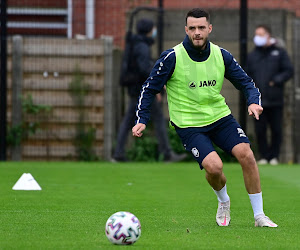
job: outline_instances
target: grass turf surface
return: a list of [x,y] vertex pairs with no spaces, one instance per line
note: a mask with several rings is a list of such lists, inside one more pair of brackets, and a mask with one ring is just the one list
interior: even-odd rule
[[[60,163],[24,162],[20,163],[2,162],[0,166],[0,249],[113,249],[121,246],[114,246],[107,240],[104,229],[106,221],[110,215],[118,211],[130,211],[138,217],[142,226],[142,235],[138,242],[132,246],[123,246],[135,249],[289,249],[300,249],[299,209],[300,205],[300,165],[261,166],[260,170],[263,192],[265,213],[278,224],[280,228],[255,228],[252,210],[249,199],[244,187],[241,168],[238,164],[224,164],[224,171],[227,177],[228,192],[231,198],[231,223],[229,227],[217,227],[215,220],[217,200],[215,195],[205,180],[205,173],[194,163],[165,164],[161,163],[125,163],[120,164],[104,163]],[[43,189],[42,191],[15,191],[11,188],[23,173],[31,173]]]

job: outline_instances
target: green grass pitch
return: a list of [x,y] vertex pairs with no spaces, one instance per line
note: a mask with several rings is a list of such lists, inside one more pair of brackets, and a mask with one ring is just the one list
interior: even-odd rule
[[[101,162],[96,163],[52,162],[48,163],[36,162],[1,162],[0,170],[0,249],[117,249],[121,247],[137,249],[300,249],[300,228],[298,223],[300,219],[300,165],[260,166],[260,172],[263,192],[265,213],[278,224],[279,228],[255,228],[252,210],[249,199],[244,187],[241,168],[238,164],[224,164],[224,171],[227,177],[228,192],[231,198],[231,223],[229,227],[217,227],[215,220],[217,200],[215,195],[205,180],[205,173],[199,169],[196,163],[179,163],[175,164],[155,163],[127,163],[117,164]],[[130,211],[138,217],[142,226],[142,235],[138,242],[132,246],[114,246],[105,237],[105,224],[109,216],[118,211]],[[13,191],[12,187],[23,173],[31,173],[43,189],[42,191]]]

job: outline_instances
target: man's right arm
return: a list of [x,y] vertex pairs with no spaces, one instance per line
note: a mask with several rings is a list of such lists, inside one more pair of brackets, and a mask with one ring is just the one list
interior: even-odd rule
[[150,118],[150,113],[151,105],[154,99],[156,94],[160,92],[172,75],[175,67],[175,63],[176,59],[174,49],[169,49],[162,53],[160,57],[156,62],[149,76],[143,85],[141,91],[140,96],[138,100],[136,111],[136,124],[141,123],[146,125]]

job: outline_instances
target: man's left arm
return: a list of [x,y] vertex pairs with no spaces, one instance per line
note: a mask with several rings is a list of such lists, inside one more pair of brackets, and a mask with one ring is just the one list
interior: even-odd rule
[[247,101],[248,109],[248,114],[254,116],[258,121],[260,113],[262,113],[263,109],[261,106],[261,95],[258,88],[257,89],[253,81],[241,67],[234,57],[233,57],[231,53],[226,50],[221,48],[222,55],[224,60],[225,68],[225,78],[229,80],[238,90],[242,91]]

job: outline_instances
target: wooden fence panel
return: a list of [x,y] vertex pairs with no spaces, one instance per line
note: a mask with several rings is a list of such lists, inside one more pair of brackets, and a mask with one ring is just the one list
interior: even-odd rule
[[[22,86],[22,97],[31,96],[34,104],[51,106],[51,112],[38,115],[27,115],[23,113],[23,121],[29,122],[40,122],[40,127],[34,135],[30,135],[27,140],[22,143],[22,159],[27,160],[68,160],[76,158],[76,150],[73,142],[76,135],[76,126],[79,122],[80,110],[84,110],[84,119],[83,123],[86,129],[92,128],[96,129],[94,145],[94,150],[99,158],[105,158],[104,153],[105,127],[105,108],[111,111],[111,107],[104,107],[105,99],[105,84],[112,84],[110,83],[105,83],[105,61],[107,61],[107,51],[105,52],[105,40],[82,40],[54,38],[22,38],[23,44],[22,52],[23,50],[22,61],[23,65]],[[83,109],[81,109],[75,104],[68,86],[74,79],[76,70],[80,69],[80,74],[83,78],[83,82],[89,86],[89,91],[84,99]],[[14,83],[12,77],[14,63],[12,59],[12,54],[14,50],[14,45],[12,41],[8,41],[8,110],[7,114],[9,126],[11,124],[12,116],[11,112],[12,108],[12,94],[14,90]],[[109,79],[106,74],[106,79]]]

